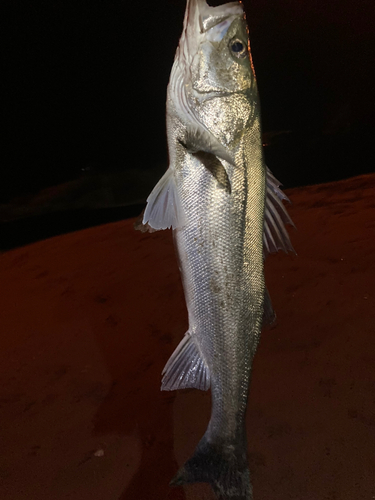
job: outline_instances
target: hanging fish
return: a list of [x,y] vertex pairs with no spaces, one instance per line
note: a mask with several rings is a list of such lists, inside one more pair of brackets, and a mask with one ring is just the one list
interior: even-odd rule
[[245,422],[251,368],[263,324],[273,320],[274,314],[265,285],[263,263],[267,253],[279,250],[293,251],[284,223],[292,223],[282,203],[286,196],[279,190],[279,184],[265,166],[262,149],[259,99],[255,75],[251,58],[247,26],[242,4],[234,2],[211,8],[204,0],[187,0],[183,31],[175,57],[167,92],[167,131],[170,166],[148,198],[141,229],[153,231],[172,227],[177,247],[189,319],[189,328],[163,370],[162,391],[189,388],[212,389],[212,409],[210,423],[194,454],[179,471],[171,484],[177,485],[196,482],[209,482],[220,500],[252,500],[252,490],[247,460],[247,446]]

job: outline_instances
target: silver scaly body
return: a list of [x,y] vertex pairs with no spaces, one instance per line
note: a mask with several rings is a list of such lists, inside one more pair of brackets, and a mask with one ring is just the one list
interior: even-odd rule
[[209,425],[193,456],[178,473],[172,484],[206,481],[210,483],[219,499],[248,500],[253,497],[247,463],[245,418],[252,361],[257,347],[264,318],[272,318],[272,308],[265,288],[263,266],[265,255],[280,248],[292,250],[284,224],[290,221],[281,202],[285,197],[278,188],[278,184],[265,166],[262,151],[259,98],[250,54],[246,22],[241,4],[236,1],[213,9],[203,0],[188,0],[183,31],[168,87],[167,104],[167,127],[170,167],[149,197],[143,220],[144,227],[157,230],[172,226],[177,247],[189,319],[189,330],[169,360],[163,372],[162,389],[167,390],[190,387],[212,390],[212,410]]

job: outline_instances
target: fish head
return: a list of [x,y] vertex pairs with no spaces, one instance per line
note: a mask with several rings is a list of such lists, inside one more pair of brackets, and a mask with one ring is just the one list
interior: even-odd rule
[[172,85],[177,94],[183,92],[186,97],[176,96],[187,103],[191,98],[201,100],[216,95],[241,92],[245,92],[255,85],[255,75],[251,59],[249,39],[247,25],[243,8],[241,2],[232,2],[216,7],[209,6],[205,0],[187,0],[183,31],[176,54],[174,68],[171,77]]

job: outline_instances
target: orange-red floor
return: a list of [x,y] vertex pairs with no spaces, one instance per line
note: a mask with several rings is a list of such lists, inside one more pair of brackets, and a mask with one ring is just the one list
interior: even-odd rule
[[[0,254],[0,499],[5,500],[174,500],[213,499],[209,487],[201,484],[173,490],[167,485],[179,466],[188,458],[206,428],[210,407],[209,394],[192,390],[169,393],[159,393],[161,369],[187,328],[186,311],[170,231],[144,235],[133,230],[132,219],[62,236]],[[248,412],[249,459],[253,479],[254,500],[372,500],[375,493],[375,176],[362,176],[346,181],[288,191],[293,205],[288,209],[298,229],[290,234],[298,256],[271,255],[266,262],[267,283],[278,318],[277,326],[264,332],[254,365]]]

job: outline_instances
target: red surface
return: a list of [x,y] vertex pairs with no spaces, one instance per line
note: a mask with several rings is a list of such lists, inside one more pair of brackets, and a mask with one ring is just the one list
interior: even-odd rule
[[[210,409],[209,394],[193,390],[168,393],[159,392],[161,369],[187,328],[186,311],[170,232],[142,234],[133,230],[132,221],[124,221],[50,239],[0,255],[1,321],[0,354],[1,391],[0,404],[0,498],[6,500],[53,500],[213,499],[209,487],[203,484],[173,490],[167,485],[181,463],[190,455],[206,427]],[[375,216],[375,176],[363,176],[346,181],[288,191],[293,203],[289,211],[298,229],[291,234],[298,258],[279,254],[268,258],[266,267],[267,283],[278,317],[277,326],[264,332],[254,365],[248,413],[249,453],[255,500],[353,500],[375,498],[375,337]]]

